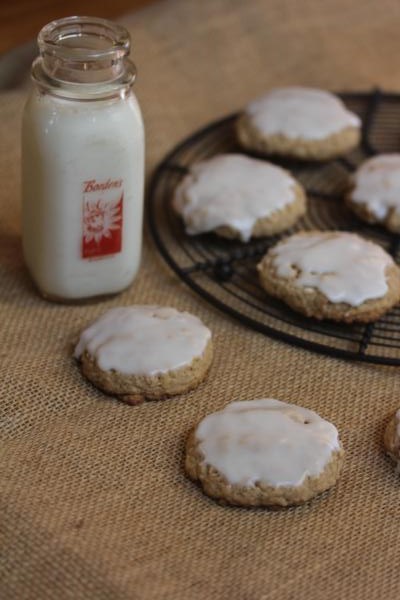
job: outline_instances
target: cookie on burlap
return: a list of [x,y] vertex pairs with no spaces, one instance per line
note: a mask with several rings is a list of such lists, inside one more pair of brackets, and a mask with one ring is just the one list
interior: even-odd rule
[[332,93],[323,90],[301,87],[276,88],[249,104],[237,121],[237,134],[240,144],[246,149],[260,153],[284,156],[307,160],[326,160],[342,155],[359,145],[361,122],[358,116],[347,109],[342,101]]
[[342,466],[344,453],[335,426],[311,410],[272,399],[259,399],[250,401],[233,402],[220,411],[206,416],[189,435],[186,446],[185,469],[189,477],[200,482],[206,494],[229,504],[248,506],[289,506],[303,503],[333,486],[338,478]]
[[257,266],[261,285],[269,294],[282,300],[295,310],[310,317],[348,322],[371,322],[378,318],[400,301],[400,270],[386,251],[378,245],[352,233],[333,231],[311,231],[298,233],[286,238],[271,248]]
[[357,169],[352,178],[352,189],[347,198],[347,204],[359,218],[371,224],[381,224],[390,231],[400,234],[400,154],[382,154],[367,160]]
[[289,228],[305,213],[306,207],[305,193],[299,183],[285,170],[266,161],[254,159],[238,154],[222,154],[190,166],[190,171],[176,189],[173,204],[176,211],[183,219],[187,234],[192,235],[213,231],[218,235],[228,238],[237,238],[246,242],[252,237],[258,237],[276,234]]
[[385,448],[388,454],[397,464],[397,469],[400,473],[400,408],[392,417],[387,426],[385,430],[383,439]]
[[196,317],[186,312],[180,312],[173,308],[146,305],[115,308],[108,311],[83,331],[75,351],[75,357],[80,359],[83,373],[97,387],[131,404],[139,404],[146,399],[161,399],[186,392],[195,388],[203,381],[211,365],[213,352],[210,330]]

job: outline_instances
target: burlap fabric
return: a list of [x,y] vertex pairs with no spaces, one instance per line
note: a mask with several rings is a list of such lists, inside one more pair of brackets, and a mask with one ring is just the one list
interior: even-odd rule
[[[115,299],[97,304],[69,307],[50,304],[38,298],[25,272],[20,247],[19,170],[19,122],[25,91],[0,96],[1,163],[0,298],[2,313],[1,338],[1,528],[0,597],[4,600],[134,600],[206,600],[397,599],[399,595],[400,524],[399,479],[382,450],[381,435],[388,418],[400,403],[398,370],[336,360],[299,350],[248,330],[199,300],[168,270],[146,236],[142,270],[131,289]],[[399,89],[400,5],[396,0],[305,0],[301,1],[174,0],[159,2],[125,20],[133,34],[134,55],[140,71],[137,88],[146,120],[149,170],[176,141],[207,121],[235,110],[267,87],[294,82],[336,89],[367,89],[376,83],[387,89]],[[231,401],[270,395],[314,409],[337,425],[348,453],[340,484],[330,493],[304,507],[279,512],[224,508],[204,496],[182,473],[184,435],[199,418]],[[133,303],[162,303],[195,312],[212,328],[215,336],[215,361],[206,384],[185,397],[131,407],[104,396],[83,379],[71,355],[71,346],[81,328],[108,307]]]

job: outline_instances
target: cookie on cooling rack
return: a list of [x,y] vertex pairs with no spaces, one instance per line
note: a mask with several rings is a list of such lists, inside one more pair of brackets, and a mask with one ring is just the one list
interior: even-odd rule
[[295,234],[285,239],[270,249],[258,265],[260,283],[269,294],[282,300],[294,309],[310,317],[348,322],[370,322],[377,319],[400,301],[400,270],[386,251],[378,245],[353,233],[310,231]]
[[370,224],[381,224],[390,231],[400,234],[400,154],[393,153],[379,155],[369,159],[362,164],[353,175],[352,182],[352,189],[347,198],[347,203],[357,216]]
[[200,482],[206,494],[229,504],[247,506],[289,506],[303,503],[335,485],[341,469],[344,455],[336,427],[311,410],[272,399],[233,402],[218,412],[206,416],[189,435],[186,446],[185,469],[189,477]]
[[361,121],[357,115],[347,109],[341,100],[333,94],[323,90],[301,87],[276,88],[249,104],[237,121],[237,134],[240,144],[245,148],[258,153],[284,156],[307,160],[327,160],[345,154],[359,144]]
[[305,193],[299,183],[285,170],[268,162],[251,158],[238,154],[222,154],[193,165],[176,190],[173,202],[174,208],[184,221],[186,232],[190,235],[198,234],[212,231],[221,236],[246,242],[252,237],[273,235],[289,228],[305,213],[306,207]]
[[186,312],[180,312],[173,308],[146,305],[115,308],[109,310],[82,332],[74,356],[80,360],[83,373],[95,386],[131,404],[139,404],[146,399],[161,399],[186,392],[193,389],[203,381],[211,365],[213,350],[210,330],[196,317]]

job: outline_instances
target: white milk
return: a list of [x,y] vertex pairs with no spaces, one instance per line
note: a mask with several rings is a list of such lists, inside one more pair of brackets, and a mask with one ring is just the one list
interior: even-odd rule
[[[82,103],[46,95],[34,90],[26,106],[23,121],[23,156],[22,169],[23,191],[23,245],[26,264],[40,291],[45,295],[68,299],[80,298],[116,292],[128,286],[138,270],[141,254],[144,156],[144,133],[139,106],[133,93],[123,101],[119,98]],[[90,204],[103,199],[105,203],[105,213],[120,197],[123,192],[121,250],[115,253],[102,255],[100,249],[97,256],[83,257],[85,200]],[[107,187],[121,181],[121,186],[99,191],[98,187]],[[103,237],[109,233],[106,222]]]
[[90,17],[69,17],[51,23],[43,28],[38,37],[40,56],[33,64],[32,75],[35,85],[25,107],[22,131],[22,188],[23,244],[25,260],[32,277],[42,294],[51,299],[71,300],[115,293],[125,289],[132,281],[139,267],[142,237],[143,186],[144,174],[144,131],[140,109],[132,89],[136,69],[129,59],[130,40],[128,32],[120,26],[104,20]]

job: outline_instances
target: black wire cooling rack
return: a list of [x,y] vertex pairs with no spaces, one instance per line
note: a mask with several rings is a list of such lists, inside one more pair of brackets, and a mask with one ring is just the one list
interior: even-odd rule
[[[281,236],[259,239],[246,244],[222,239],[213,234],[205,234],[193,237],[186,235],[181,221],[173,211],[171,203],[175,188],[191,164],[223,152],[244,152],[237,145],[234,132],[234,124],[237,114],[233,114],[200,130],[177,146],[156,169],[150,185],[148,201],[148,216],[151,233],[162,256],[182,280],[210,303],[254,330],[297,346],[338,357],[391,365],[400,365],[400,305],[395,308],[381,319],[371,324],[342,325],[327,321],[322,322],[297,314],[281,302],[267,295],[258,282],[256,264],[263,255]],[[365,158],[378,153],[400,151],[400,95],[375,90],[370,93],[353,93],[339,94],[349,108],[360,116],[363,122],[361,147],[344,157],[326,163],[314,164],[274,159],[275,163],[288,168],[306,189],[308,197],[308,213],[297,224],[283,235],[309,229],[354,231],[378,243],[400,263],[400,236],[391,234],[380,227],[367,225],[358,220],[344,205],[343,196],[348,186],[348,176]]]

